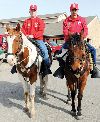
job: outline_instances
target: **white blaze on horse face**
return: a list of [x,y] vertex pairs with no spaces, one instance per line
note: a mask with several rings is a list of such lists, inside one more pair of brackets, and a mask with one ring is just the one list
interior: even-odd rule
[[16,62],[15,56],[13,55],[11,54],[13,54],[12,50],[13,40],[14,40],[16,36],[10,36],[12,37],[8,36],[7,37],[8,48],[8,52],[7,61],[10,65],[14,65]]

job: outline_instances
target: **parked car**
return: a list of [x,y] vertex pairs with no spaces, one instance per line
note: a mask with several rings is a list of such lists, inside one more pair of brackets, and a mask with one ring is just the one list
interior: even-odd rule
[[7,35],[3,34],[1,34],[0,37],[0,49],[4,50],[5,52],[7,49],[7,43],[6,39]]
[[61,48],[62,46],[57,44],[55,41],[51,41],[47,40],[44,42],[48,43],[51,48],[53,57],[55,57],[58,52]]
[[0,58],[2,57],[1,55],[4,51],[5,52],[5,56],[3,56],[3,60],[5,62],[7,62],[6,58],[7,56],[6,51],[7,53],[7,48],[8,48],[6,39],[7,35],[3,34],[0,34]]

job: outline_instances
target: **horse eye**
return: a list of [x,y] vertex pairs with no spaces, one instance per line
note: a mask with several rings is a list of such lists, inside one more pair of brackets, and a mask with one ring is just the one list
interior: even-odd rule
[[22,36],[22,34],[20,34],[20,39]]
[[20,41],[16,40],[14,40],[18,43]]

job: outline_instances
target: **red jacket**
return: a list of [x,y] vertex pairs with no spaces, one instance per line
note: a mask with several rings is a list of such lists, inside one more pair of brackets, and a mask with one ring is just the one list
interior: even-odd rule
[[63,25],[63,31],[65,39],[65,41],[69,41],[68,40],[69,37],[68,32],[73,33],[77,33],[75,32],[80,33],[83,28],[84,31],[83,36],[85,39],[88,34],[88,30],[85,18],[84,18],[80,16],[76,17],[78,18],[72,19],[71,16],[70,16],[64,20]]
[[33,35],[33,36],[35,40],[43,40],[43,36],[45,25],[43,20],[37,17],[35,18],[29,18],[25,20],[22,26],[22,27],[21,31],[26,35]]

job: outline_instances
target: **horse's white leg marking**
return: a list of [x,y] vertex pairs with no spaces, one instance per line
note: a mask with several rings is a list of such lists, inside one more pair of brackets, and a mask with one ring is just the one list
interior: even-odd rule
[[35,93],[36,82],[35,82],[31,85],[30,83],[30,116],[33,117],[34,117],[35,113],[35,104],[34,106]]
[[24,80],[23,76],[19,73],[18,72],[18,76],[23,85],[24,92],[25,104],[25,111],[28,111],[29,101],[29,93],[28,82]]
[[46,75],[43,79],[41,75],[39,75],[40,81],[40,93],[42,93],[46,94],[47,90],[48,77],[48,75]]

